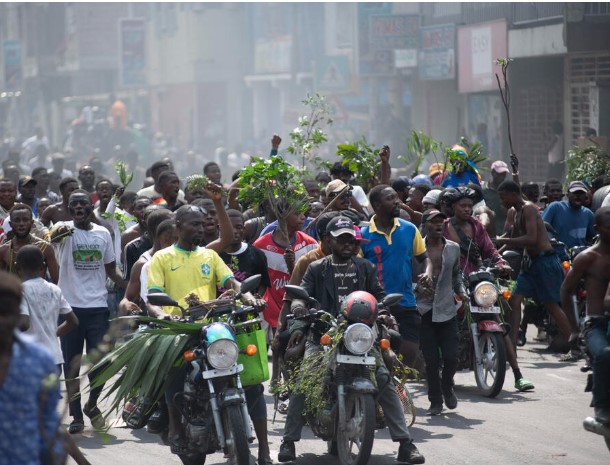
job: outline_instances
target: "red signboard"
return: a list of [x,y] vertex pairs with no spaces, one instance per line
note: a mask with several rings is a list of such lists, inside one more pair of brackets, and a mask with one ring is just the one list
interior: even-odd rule
[[495,22],[485,23],[458,28],[458,82],[459,92],[464,93],[481,92],[495,90],[497,86],[495,75],[499,70],[495,63],[497,59],[507,58],[507,25],[505,20]]

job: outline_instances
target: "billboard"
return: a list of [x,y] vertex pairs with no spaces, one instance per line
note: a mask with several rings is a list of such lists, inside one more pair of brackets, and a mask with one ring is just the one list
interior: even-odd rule
[[432,80],[455,79],[455,25],[445,25],[422,27],[420,37],[419,76],[421,80]]
[[495,90],[497,85],[495,75],[497,68],[495,64],[496,59],[507,57],[507,25],[505,20],[486,23],[458,28],[458,57],[460,65],[458,71],[458,88],[461,93],[481,92]]
[[120,85],[123,87],[141,87],[146,85],[146,24],[144,19],[135,18],[125,19],[119,19],[119,69]]

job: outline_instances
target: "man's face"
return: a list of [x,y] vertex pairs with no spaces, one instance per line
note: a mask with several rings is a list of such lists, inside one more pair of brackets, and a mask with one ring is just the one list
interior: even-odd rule
[[177,230],[180,240],[189,244],[201,244],[204,240],[204,214],[193,206],[193,211],[185,214],[177,221]]
[[24,238],[28,236],[31,230],[33,224],[33,220],[32,215],[30,211],[23,209],[25,210],[17,210],[11,213],[10,220],[10,224],[16,237],[20,238]]
[[165,248],[170,246],[176,242],[178,239],[177,230],[175,227],[170,230],[165,231],[160,237],[159,235],[159,242],[161,246],[161,248]]
[[330,236],[331,245],[332,253],[342,259],[348,259],[353,256],[356,252],[357,248],[357,242],[354,236],[350,234],[346,233],[336,237]]
[[556,201],[561,201],[563,197],[562,187],[560,183],[552,183],[547,185],[547,188],[545,192],[549,203]]
[[502,206],[508,210],[509,209],[515,204],[515,197],[514,193],[508,192],[500,192],[499,194],[499,198]]
[[49,175],[46,169],[38,172],[36,176],[33,177],[37,182],[40,189],[45,192],[48,190],[50,179]]
[[99,199],[101,203],[106,204],[111,200],[113,193],[113,187],[111,183],[105,181],[98,184],[96,190]]
[[[348,209],[350,206],[350,199],[352,195],[351,191],[344,191],[339,197],[333,204],[332,209],[334,211],[339,211]],[[339,195],[339,192],[330,192],[327,197],[329,203],[335,198]]]
[[71,194],[76,190],[80,187],[79,186],[77,182],[72,181],[65,184],[62,192],[62,196],[63,200],[67,203]]
[[83,223],[88,221],[93,210],[92,204],[89,196],[83,193],[74,193],[70,196],[68,205],[69,211],[75,223]]
[[310,205],[308,212],[308,216],[312,217],[313,218],[317,218],[320,214],[324,208],[321,202],[312,202]]
[[140,225],[144,222],[144,211],[152,202],[149,198],[144,198],[135,200],[133,214]]
[[338,173],[337,178],[342,180],[344,183],[348,184],[350,180],[353,176],[353,174],[351,171],[347,170],[343,170]]
[[443,230],[444,218],[440,216],[436,216],[430,220],[425,224],[427,237],[428,236],[433,239],[440,239],[443,235]]
[[244,223],[243,218],[237,217],[230,217],[233,229],[233,238],[232,245],[236,245],[240,244],[243,240],[244,227]]
[[539,201],[540,195],[540,187],[536,184],[532,184],[534,185],[523,186],[522,191],[526,198],[530,201],[535,203]]
[[320,199],[320,190],[319,186],[317,182],[312,180],[307,180],[304,184],[307,191],[308,195],[316,200]]
[[421,212],[423,211],[423,206],[422,202],[424,195],[422,191],[415,188],[411,188],[409,192],[409,197],[408,195],[407,203],[413,210]]
[[298,212],[292,214],[288,217],[286,221],[288,230],[300,231],[303,226],[305,221],[305,217],[304,213]]
[[208,177],[210,181],[216,184],[220,184],[221,180],[221,171],[219,166],[214,164],[209,166],[204,174]]
[[22,186],[19,191],[21,195],[21,197],[25,200],[32,200],[35,198],[36,184],[33,182],[26,183],[28,184]]
[[585,203],[587,199],[588,193],[584,191],[579,190],[574,192],[568,192],[567,197],[569,203],[571,207],[577,209],[581,207]]
[[601,217],[601,221],[594,224],[595,231],[599,234],[600,240],[604,243],[610,243],[610,214],[606,214]]
[[389,187],[382,190],[378,203],[374,206],[375,212],[382,215],[386,215],[393,218],[399,217],[400,213],[400,201],[397,194],[395,190]]
[[84,166],[79,172],[79,179],[83,187],[92,187],[95,179],[95,172],[91,166]]
[[218,229],[218,223],[217,212],[216,208],[212,205],[206,205],[206,207],[202,207],[204,212],[204,230],[207,235],[216,234]]
[[15,184],[11,182],[0,182],[0,205],[5,208],[10,209],[13,205],[15,201],[17,193]]
[[453,208],[454,214],[457,219],[461,221],[466,221],[472,216],[473,206],[473,200],[467,198],[463,198],[453,204]]
[[180,181],[177,175],[166,176],[162,183],[159,184],[159,188],[160,192],[166,200],[170,200],[173,201],[177,199],[180,188]]
[[495,186],[499,186],[506,178],[507,172],[505,172],[499,173],[493,170],[491,172],[492,182]]
[[203,188],[194,188],[192,189],[187,189],[185,193],[185,198],[187,202],[187,203],[192,204],[195,200],[207,198],[205,191]]

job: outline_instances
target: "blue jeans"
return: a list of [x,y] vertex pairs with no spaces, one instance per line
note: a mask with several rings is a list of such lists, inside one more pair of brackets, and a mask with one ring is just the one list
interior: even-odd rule
[[608,333],[608,329],[609,322],[608,318],[600,317],[587,319],[584,332],[587,346],[592,358],[593,378],[593,386],[592,391],[593,397],[592,406],[602,408],[610,408],[610,346]]
[[[73,311],[79,320],[79,327],[62,337],[62,347],[65,363],[64,371],[66,378],[66,385],[69,402],[69,413],[73,418],[82,420],[83,416],[80,397],[80,383],[79,376],[83,349],[86,342],[86,352],[88,356],[102,343],[109,326],[109,309],[104,307],[96,308],[82,308],[72,307]],[[90,404],[95,405],[103,389],[103,385],[91,390],[89,397]],[[98,369],[88,374],[90,383],[102,370]]]

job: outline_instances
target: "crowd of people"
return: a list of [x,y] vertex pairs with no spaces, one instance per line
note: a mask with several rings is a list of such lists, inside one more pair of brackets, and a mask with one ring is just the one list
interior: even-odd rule
[[[610,193],[610,178],[570,182],[564,195],[562,181],[548,178],[541,193],[537,183],[519,183],[519,158],[491,163],[490,178],[486,183],[464,147],[454,146],[451,165],[433,164],[426,175],[391,177],[388,146],[379,153],[380,170],[367,193],[349,168],[338,161],[330,170],[302,179],[311,200],[307,212],[294,212],[286,221],[288,240],[279,233],[278,222],[270,205],[240,205],[236,192],[241,188],[238,170],[227,184],[218,164],[210,161],[202,167],[208,183],[202,187],[190,173],[177,173],[168,157],[153,163],[132,190],[120,184],[108,165],[99,169],[90,162],[79,167],[76,176],[63,168],[63,154],[55,153],[48,160],[34,156],[24,166],[20,155],[32,157],[44,142],[39,136],[18,150],[11,150],[0,180],[0,268],[5,271],[0,280],[0,422],[6,431],[14,399],[44,414],[44,425],[38,425],[38,415],[10,425],[10,435],[0,435],[0,443],[23,437],[36,438],[41,448],[13,448],[23,464],[34,463],[54,445],[64,443],[79,463],[88,463],[66,434],[58,433],[59,375],[65,375],[69,407],[69,435],[84,431],[86,416],[97,429],[106,424],[97,402],[104,386],[92,385],[86,402],[81,404],[79,376],[84,351],[94,361],[102,346],[111,344],[110,321],[118,315],[146,314],[160,318],[172,317],[170,309],[149,304],[147,294],[164,291],[184,306],[187,295],[195,292],[201,301],[213,300],[226,289],[239,290],[240,282],[252,275],[262,275],[259,293],[270,344],[275,352],[304,345],[305,358],[320,348],[307,337],[307,327],[289,324],[285,316],[294,310],[284,288],[287,283],[303,285],[328,311],[337,315],[350,293],[363,289],[379,299],[390,293],[402,293],[403,299],[391,309],[401,336],[399,351],[407,365],[413,364],[421,349],[425,362],[431,416],[459,405],[452,383],[457,367],[458,309],[469,300],[462,277],[490,260],[507,275],[512,271],[501,252],[514,249],[524,256],[511,297],[510,330],[504,337],[517,391],[534,390],[534,383],[521,373],[516,354],[523,300],[532,297],[545,306],[568,341],[575,341],[580,331],[570,295],[584,278],[589,317],[584,329],[593,359],[595,415],[600,422],[610,423],[610,356],[602,319],[610,299]],[[413,443],[395,392],[380,398],[392,440],[399,443],[398,462],[423,464],[424,458]],[[302,426],[303,399],[296,396],[288,401],[286,425],[278,461],[294,461]],[[271,464],[262,385],[248,392],[248,407],[259,443],[258,464]],[[597,235],[596,244],[576,258],[566,278],[550,237],[554,237],[569,247],[589,245]],[[181,387],[171,386],[166,396],[170,415],[169,441],[174,452],[182,450],[179,415],[170,395]],[[40,384],[30,390],[15,381],[28,369],[27,378]],[[271,155],[277,153],[282,140],[276,134],[271,140]],[[126,171],[137,171],[138,167],[127,159]],[[572,344],[572,357],[579,357],[576,345]],[[41,345],[35,346],[28,336],[36,337]],[[9,363],[18,356],[24,363]],[[33,396],[24,400],[24,390]]]

